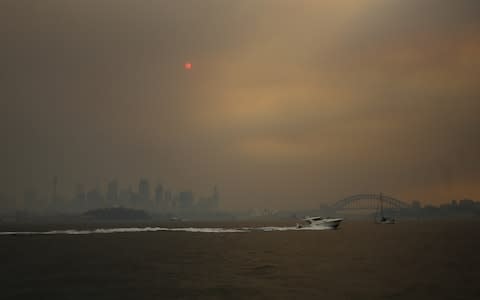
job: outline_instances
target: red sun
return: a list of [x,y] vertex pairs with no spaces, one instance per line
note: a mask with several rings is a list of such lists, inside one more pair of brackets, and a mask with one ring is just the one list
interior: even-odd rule
[[184,67],[187,71],[188,70],[192,69],[192,63],[188,62],[186,62],[184,63]]

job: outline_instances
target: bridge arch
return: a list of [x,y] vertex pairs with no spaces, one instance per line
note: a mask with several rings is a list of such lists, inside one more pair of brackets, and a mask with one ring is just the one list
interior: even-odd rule
[[402,201],[390,196],[381,194],[371,194],[359,194],[350,196],[340,200],[334,203],[331,208],[335,210],[340,210],[350,208],[358,202],[368,202],[372,205],[372,209],[377,207],[373,207],[373,205],[377,205],[382,198],[385,207],[390,208],[398,209],[405,208],[409,208],[410,205]]

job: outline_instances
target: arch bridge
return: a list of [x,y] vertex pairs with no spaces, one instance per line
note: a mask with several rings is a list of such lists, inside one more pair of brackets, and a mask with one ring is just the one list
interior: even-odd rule
[[347,209],[377,209],[380,205],[380,200],[384,201],[383,202],[383,207],[387,209],[398,209],[409,208],[410,205],[402,201],[390,196],[381,194],[356,194],[358,195],[353,195],[340,200],[334,203],[331,207],[335,211]]

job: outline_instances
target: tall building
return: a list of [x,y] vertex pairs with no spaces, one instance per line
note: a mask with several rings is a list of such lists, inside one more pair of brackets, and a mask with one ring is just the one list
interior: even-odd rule
[[133,195],[132,188],[130,185],[129,187],[125,189],[121,189],[119,192],[118,199],[119,204],[122,206],[129,207],[133,207],[134,204],[132,198],[133,200]]
[[149,203],[150,199],[150,189],[149,185],[148,180],[143,178],[143,179],[140,180],[138,189],[139,199],[141,203],[140,205],[143,206],[147,205]]
[[219,205],[219,195],[218,191],[217,186],[216,184],[214,187],[212,198],[212,209],[218,209]]
[[172,209],[175,208],[175,203],[172,197],[172,192],[170,190],[166,190],[164,195],[164,199],[166,204],[166,208],[168,209]]
[[119,203],[119,191],[118,184],[116,180],[113,180],[109,182],[107,186],[106,199],[107,205],[118,205]]
[[74,210],[82,211],[85,210],[86,206],[86,194],[84,186],[81,184],[77,184],[72,201],[72,206]]
[[86,194],[86,203],[87,209],[93,209],[102,207],[104,205],[103,201],[104,199],[102,194],[98,188],[99,187],[95,187]]
[[155,206],[159,209],[163,210],[167,208],[166,205],[166,203],[164,195],[164,190],[162,185],[160,184],[158,184],[155,190]]
[[199,210],[208,211],[214,210],[218,209],[219,201],[219,196],[218,191],[216,186],[214,186],[213,192],[211,196],[207,197],[203,197],[198,200],[197,206]]
[[182,209],[189,209],[193,208],[194,201],[194,197],[192,191],[183,191],[179,193],[178,199],[179,203],[179,207]]

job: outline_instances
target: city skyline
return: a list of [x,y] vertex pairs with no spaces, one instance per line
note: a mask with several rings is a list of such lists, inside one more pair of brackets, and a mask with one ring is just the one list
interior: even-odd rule
[[[136,186],[130,183],[122,185],[114,177],[103,184],[96,184],[90,187],[86,187],[82,184],[77,184],[73,190],[67,195],[58,193],[59,181],[58,176],[53,176],[49,192],[42,194],[35,188],[31,187],[24,190],[23,195],[11,198],[4,202],[0,201],[0,212],[23,211],[41,213],[59,213],[70,212],[81,213],[93,209],[113,207],[122,207],[138,209],[144,209],[151,212],[164,213],[175,213],[184,212],[195,213],[221,211],[218,186],[214,184],[209,196],[196,194],[190,189],[175,189],[160,183],[151,183],[145,176],[139,179]],[[438,214],[448,216],[448,212],[456,213],[460,207],[460,212],[470,212],[475,214],[478,209],[480,202],[467,197],[461,197],[438,203],[416,199],[404,201],[387,196],[388,198],[403,204],[396,209],[406,209],[403,213],[410,217],[413,211],[420,209],[433,215]],[[363,194],[351,195],[345,198],[327,202],[323,201],[318,202],[316,206],[310,207],[297,207],[296,211],[301,211],[307,209],[333,213],[332,209],[337,205],[347,205],[341,203],[350,199],[373,199],[381,197],[382,193],[375,194]],[[274,208],[262,208],[253,206],[248,208],[252,215],[258,214],[260,210],[269,211],[272,216],[281,211]],[[372,205],[368,202],[363,204],[363,209]],[[0,194],[3,201],[7,199],[4,194]],[[283,214],[289,211],[284,209]]]
[[194,209],[201,211],[214,211],[218,209],[220,202],[217,184],[212,186],[208,195],[196,194],[190,189],[176,189],[160,183],[151,183],[146,177],[141,177],[135,185],[130,183],[122,185],[116,179],[112,179],[103,184],[98,184],[88,187],[82,184],[78,184],[68,192],[59,193],[58,188],[62,180],[55,175],[52,180],[50,188],[43,189],[48,191],[44,194],[34,187],[26,188],[22,195],[16,195],[7,201],[6,196],[1,194],[2,198],[0,202],[0,213],[13,210],[39,212],[81,212],[97,208],[121,206],[159,212],[186,211]]

